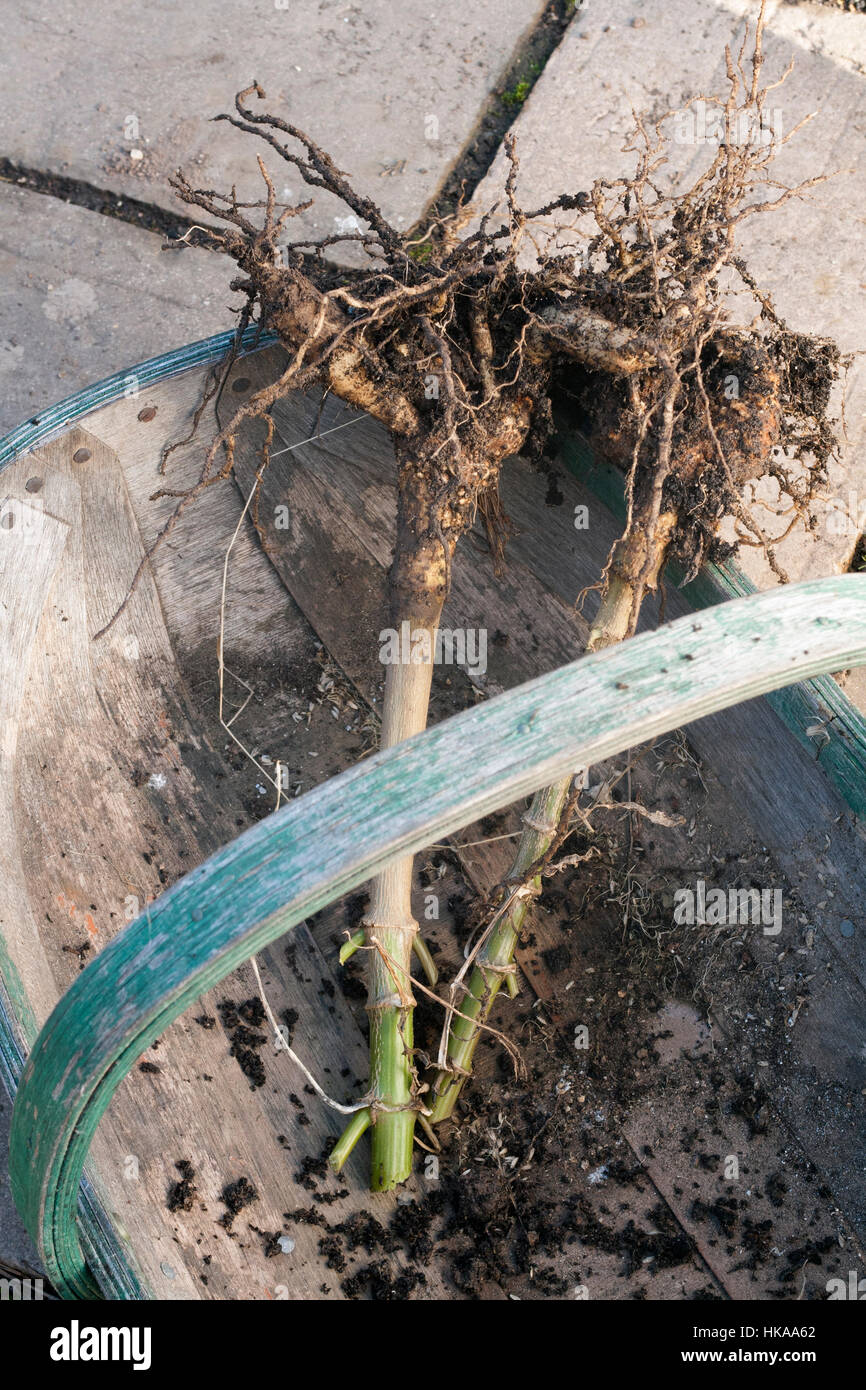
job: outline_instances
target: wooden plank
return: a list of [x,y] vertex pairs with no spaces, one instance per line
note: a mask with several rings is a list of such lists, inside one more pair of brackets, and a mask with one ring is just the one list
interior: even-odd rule
[[[146,577],[119,627],[98,644],[89,640],[123,596],[142,546],[116,456],[94,434],[77,429],[6,474],[8,490],[27,499],[26,481],[37,474],[43,479],[33,532],[23,529],[3,568],[4,657],[12,664],[2,688],[10,729],[4,790],[4,870],[20,857],[20,873],[0,875],[4,941],[41,1023],[79,972],[79,961],[93,956],[124,925],[131,906],[156,900],[168,884],[234,836],[244,809],[226,784],[225,771],[188,716],[156,589]],[[294,1176],[317,1158],[342,1122],[317,1102],[304,1106],[304,1124],[288,1095],[304,1085],[283,1054],[264,1064],[268,1082],[252,1093],[218,1018],[222,999],[248,1000],[256,992],[248,975],[204,999],[161,1039],[147,1073],[131,1072],[93,1142],[90,1172],[105,1210],[123,1238],[146,1287],[158,1298],[316,1297],[326,1275],[316,1226],[286,1227],[284,1210],[311,1204],[311,1194]],[[334,1064],[346,1056],[363,1076],[365,1048],[357,1025],[336,991],[323,1029],[319,993],[330,972],[303,929],[296,945],[302,974],[273,958],[265,975],[275,1010],[297,1013],[297,1044],[338,1090],[346,1086]],[[318,1180],[332,1223],[368,1207],[360,1158],[342,1183]],[[227,1233],[219,1224],[222,1188],[240,1175],[252,1182],[260,1198]],[[192,1162],[198,1195],[190,1211],[168,1212],[166,1202],[181,1160]],[[266,1258],[263,1231],[291,1235],[292,1254]],[[393,1195],[373,1205],[385,1221],[396,1205]],[[329,1298],[343,1298],[339,1280],[329,1276]],[[200,1015],[217,1020],[207,1031],[193,1020]],[[312,998],[305,982],[311,969],[317,973]],[[435,1269],[427,1276],[432,1296],[439,1287]]]
[[[689,618],[575,663],[461,714],[363,762],[257,824],[167,891],[101,951],[59,1002],[33,1049],[18,1095],[13,1123],[12,1181],[22,1213],[37,1237],[50,1279],[70,1293],[92,1294],[74,1225],[80,1171],[95,1130],[117,1086],[143,1051],[207,988],[320,907],[375,874],[383,865],[576,768],[592,764],[713,709],[752,697],[791,678],[830,669],[841,660],[866,662],[866,578],[851,575],[727,604],[705,615],[700,642]],[[753,670],[754,634],[765,637],[765,665]],[[832,602],[832,619],[815,612],[823,601]],[[449,775],[456,763],[464,772],[459,782]]]
[[[111,400],[89,421],[91,429],[119,458],[143,546],[150,547],[176,505],[177,498],[151,499],[160,486],[180,491],[197,481],[214,428],[213,409],[205,410],[196,437],[176,450],[169,458],[164,477],[158,471],[163,445],[186,437],[209,373],[204,368],[151,385],[142,380],[137,395]],[[169,637],[181,663],[188,669],[197,653],[212,666],[217,634],[224,558],[235,531],[239,514],[235,487],[228,481],[204,490],[151,560],[151,568],[159,593]],[[299,657],[305,625],[247,526],[241,530],[232,548],[229,597],[225,612],[225,654],[258,663],[270,652],[289,662]]]
[[[715,771],[732,804],[744,808],[814,920],[824,950],[817,971],[833,972],[834,990],[824,1001],[817,992],[792,1041],[791,1085],[780,1086],[778,1105],[817,1162],[833,1170],[834,1190],[862,1232],[866,1229],[866,1206],[855,1166],[834,1164],[834,1153],[858,1150],[858,1111],[835,1100],[837,1086],[858,1092],[864,1078],[857,1043],[864,1005],[866,933],[843,934],[842,925],[866,921],[866,884],[862,871],[862,837],[842,800],[766,703],[753,701],[696,722],[688,733],[701,758]],[[612,516],[567,474],[550,481],[516,465],[506,470],[501,492],[517,531],[509,546],[508,605],[478,557],[457,551],[444,625],[500,627],[509,638],[498,682],[508,685],[572,658],[582,644],[587,622],[569,611],[582,589],[596,581],[616,532]],[[315,564],[323,551],[335,566],[344,547],[364,565],[365,582],[384,612],[383,585],[372,575],[373,561],[386,567],[393,544],[395,517],[389,446],[380,427],[367,420],[278,457],[263,482],[261,511],[272,559],[314,623],[331,607],[320,631],[346,670],[368,697],[373,686],[371,649],[348,639],[344,612],[315,586]],[[569,1021],[568,1000],[559,997],[560,984],[543,965],[544,951],[557,943],[557,921],[539,913],[534,949],[518,951],[520,964],[561,1023]],[[464,869],[480,892],[508,871],[512,843],[508,840],[461,849],[455,839]],[[290,397],[275,408],[280,451],[308,437],[310,404]],[[340,549],[328,550],[328,537],[317,533],[315,546],[307,543],[307,514],[314,509],[317,486],[322,515],[340,518]],[[277,504],[287,506],[291,518],[295,494],[303,492],[305,523],[283,534],[271,524]],[[322,432],[340,425],[348,416],[338,405],[328,405],[322,415]],[[252,486],[254,454],[241,453],[242,487]],[[688,612],[684,599],[675,590],[667,594],[668,615]],[[588,507],[589,528],[574,529],[578,506]],[[477,827],[469,828],[463,840],[485,839]],[[643,630],[653,623],[652,605],[645,606]],[[802,1084],[792,1084],[799,1065]]]
[[[57,997],[50,988],[46,994],[44,974],[31,953],[39,937],[28,899],[26,876],[17,840],[13,772],[22,722],[24,697],[38,626],[68,536],[68,523],[45,510],[44,498],[27,488],[28,481],[37,479],[31,461],[27,458],[4,474],[4,499],[0,508],[0,757],[0,841],[4,845],[3,872],[0,876],[0,935],[2,939],[4,981],[13,998],[24,1043],[33,1042],[39,1025],[37,1020],[46,1017]],[[19,577],[26,568],[28,583],[22,584]],[[60,488],[63,481],[51,479]]]
[[[738,1087],[732,1075],[708,1091],[705,1071],[681,1060],[665,1090],[663,1104],[654,1101],[640,1107],[630,1116],[624,1132],[632,1151],[673,1210],[728,1297],[740,1301],[771,1298],[826,1298],[828,1278],[846,1279],[850,1268],[863,1267],[863,1245],[829,1198],[823,1170],[816,1169],[800,1146],[770,1124],[759,1133],[736,1111]],[[713,1067],[717,1079],[725,1068],[721,1055]]]

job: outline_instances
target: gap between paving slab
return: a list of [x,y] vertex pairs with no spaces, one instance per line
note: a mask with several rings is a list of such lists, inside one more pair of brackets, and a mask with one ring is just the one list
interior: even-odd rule
[[[232,325],[232,315],[216,307],[239,302],[227,289],[235,267],[214,256],[190,259],[183,250],[168,252],[80,215],[86,210],[175,240],[194,225],[166,184],[177,160],[188,156],[194,177],[239,183],[255,164],[253,142],[221,146],[221,137],[239,138],[229,126],[208,124],[205,98],[224,80],[223,107],[238,84],[226,71],[235,63],[263,56],[273,65],[271,45],[289,47],[294,59],[310,60],[280,104],[318,136],[329,121],[344,144],[332,146],[342,162],[346,143],[360,155],[356,184],[375,197],[400,226],[435,204],[444,211],[462,188],[471,192],[574,13],[568,0],[508,0],[488,34],[481,0],[433,14],[412,6],[395,25],[386,6],[319,5],[315,15],[277,0],[272,6],[246,6],[257,25],[237,36],[228,54],[211,54],[200,66],[218,71],[192,77],[180,61],[195,27],[188,15],[161,15],[155,38],[151,21],[118,12],[114,24],[101,15],[98,41],[85,51],[94,17],[63,29],[73,10],[61,4],[49,24],[26,4],[17,14],[19,50],[11,87],[26,73],[26,90],[15,97],[6,151],[0,151],[0,264],[13,288],[5,293],[0,331],[0,431],[111,371]],[[115,96],[123,109],[155,103],[144,77],[155,68],[166,100],[152,129],[168,130],[166,112],[182,113],[174,160],[168,158],[169,141],[146,135],[139,111],[123,116],[123,142],[110,146],[118,131],[107,123],[111,102],[79,103],[67,120],[63,110],[96,61],[119,43],[139,58],[131,83],[124,63],[121,103],[118,73],[103,66],[90,91]],[[61,37],[72,54],[81,53],[83,66],[47,115],[40,97],[38,113],[21,114],[34,95],[33,75],[53,57]],[[351,123],[345,118],[361,84],[369,100],[390,44],[402,43],[403,66],[389,70],[380,112],[362,104]],[[389,139],[418,152],[421,139],[426,164],[409,167],[407,160],[377,161]],[[206,25],[217,0],[207,0],[196,19],[200,36],[216,31]],[[333,231],[332,222],[311,210],[313,230]],[[394,81],[394,71],[413,72],[409,93]],[[173,306],[168,329],[158,302],[166,296]],[[320,72],[314,60],[324,52],[334,61]],[[147,268],[142,274],[125,275],[123,262]],[[301,219],[291,223],[291,238],[298,237]],[[339,20],[349,26],[345,35],[331,26]],[[334,110],[335,85],[345,99]],[[48,195],[42,207],[28,193]],[[5,52],[16,54],[15,34]],[[446,108],[440,98],[450,80]]]
[[157,354],[234,326],[233,310],[243,299],[228,289],[235,267],[226,257],[193,248],[162,250],[162,238],[62,202],[0,184],[0,280],[4,286],[0,306],[0,434],[75,391]]
[[[414,3],[396,8],[384,0],[360,4],[328,0],[240,0],[228,10],[222,0],[203,0],[196,6],[131,7],[114,0],[89,9],[71,0],[59,0],[48,13],[28,0],[6,22],[6,126],[2,154],[17,164],[70,177],[175,211],[181,209],[166,181],[180,164],[198,185],[229,191],[234,182],[241,198],[262,196],[254,155],[267,147],[225,124],[209,124],[214,114],[230,110],[235,92],[257,79],[268,94],[267,108],[306,129],[397,226],[409,227],[421,213],[473,136],[486,100],[510,70],[547,8],[542,0],[500,0],[493,20],[488,0],[441,0],[437,5]],[[317,236],[332,233],[348,214],[336,200],[323,193],[291,230]],[[279,165],[278,196],[301,202],[309,192],[298,173],[270,152],[271,167]]]
[[[742,240],[746,261],[793,329],[829,334],[847,354],[866,351],[866,281],[862,261],[866,212],[866,170],[862,156],[866,112],[866,18],[825,6],[779,4],[769,5],[763,79],[774,80],[793,56],[796,65],[786,84],[770,97],[785,131],[812,111],[819,113],[784,150],[778,162],[779,176],[791,183],[841,170],[841,174],[779,210],[747,224]],[[714,0],[698,9],[691,0],[593,0],[578,14],[514,126],[520,165],[516,191],[522,207],[538,206],[565,190],[587,189],[596,177],[615,177],[632,164],[621,146],[632,125],[632,109],[658,116],[700,92],[711,94],[724,89],[724,45],[742,34],[743,15],[754,18],[758,7],[749,0]],[[796,532],[776,549],[792,581],[847,569],[860,532],[866,528],[866,360],[859,354],[849,371],[845,401],[847,431],[840,467],[831,467],[831,485],[815,533]],[[672,143],[670,171],[683,178],[708,159],[707,141]],[[503,197],[506,162],[502,151],[475,195],[479,213]],[[740,559],[745,571],[761,588],[776,582],[759,552],[746,549]],[[552,222],[542,231],[541,245],[557,234]],[[856,514],[846,523],[839,503]]]
[[[488,170],[505,135],[576,13],[574,0],[547,0],[537,19],[519,41],[507,69],[481,105],[474,126],[460,152],[417,220],[424,226],[431,215],[448,215],[461,200],[468,200]],[[106,186],[97,185],[85,179],[52,172],[11,160],[0,152],[0,179],[86,208],[172,238],[185,235],[190,245],[200,244],[194,218]],[[429,123],[425,122],[425,132],[433,133]]]

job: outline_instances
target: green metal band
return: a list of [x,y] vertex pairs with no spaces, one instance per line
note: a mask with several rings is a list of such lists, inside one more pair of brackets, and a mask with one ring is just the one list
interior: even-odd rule
[[475,707],[360,763],[255,825],[175,885],[109,943],[62,997],[36,1041],[22,1076],[13,1115],[11,1157],[12,1192],[55,1285],[68,1297],[96,1297],[100,1289],[88,1270],[75,1222],[82,1169],[92,1136],[117,1086],[139,1056],[186,1007],[258,950],[392,862],[565,775],[698,718],[801,679],[866,662],[866,576],[846,575],[751,596],[708,609],[696,634],[691,616],[587,657]]
[[[0,439],[0,469],[15,459],[99,408],[130,395],[139,394],[147,387],[200,366],[219,361],[227,354],[237,336],[230,330],[147,360],[128,369],[114,374],[66,398],[29,419]],[[242,336],[239,355],[245,355],[278,341],[277,336],[251,325]]]
[[[826,675],[768,694],[768,702],[801,744],[815,757],[817,747],[807,731],[817,725],[825,726],[826,741],[820,749],[821,768],[857,817],[866,818],[866,780],[862,774],[866,758],[866,718],[850,700],[832,676]],[[619,520],[625,520],[624,477],[614,467],[594,458],[578,436],[565,424],[560,442],[562,455],[569,468]],[[755,587],[733,560],[718,564],[706,563],[693,581],[681,589],[685,600],[696,611],[755,592]],[[666,575],[677,588],[682,584],[683,573],[674,563],[666,569]]]

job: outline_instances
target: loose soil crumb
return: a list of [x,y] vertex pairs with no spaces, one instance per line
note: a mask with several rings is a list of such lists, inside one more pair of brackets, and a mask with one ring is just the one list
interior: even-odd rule
[[218,1223],[230,1232],[235,1218],[243,1209],[259,1199],[259,1194],[248,1178],[243,1176],[228,1184],[223,1188],[220,1199],[227,1208],[227,1212],[220,1218]]
[[195,1183],[195,1173],[192,1163],[187,1159],[182,1159],[176,1162],[175,1167],[182,1177],[171,1185],[168,1192],[167,1207],[170,1212],[191,1211],[198,1193]]
[[236,1059],[244,1074],[250,1080],[250,1089],[255,1090],[263,1086],[266,1080],[266,1071],[259,1051],[267,1041],[266,1035],[255,1030],[264,1022],[266,1017],[263,1005],[258,997],[253,997],[237,1005],[230,999],[222,1000],[218,1006],[221,1019],[231,1041],[230,1055]]

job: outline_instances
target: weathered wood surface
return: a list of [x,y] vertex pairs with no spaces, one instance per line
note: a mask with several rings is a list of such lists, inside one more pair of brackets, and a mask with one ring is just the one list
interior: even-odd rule
[[[844,802],[820,772],[822,731],[816,727],[814,755],[811,759],[764,704],[736,706],[693,725],[689,740],[720,776],[807,895],[809,907],[824,899],[823,881],[830,877],[835,891],[823,917],[834,947],[862,984],[866,984],[866,936],[844,937],[838,928],[844,919],[866,919],[866,882],[860,870],[863,841]],[[584,588],[596,583],[616,530],[604,508],[565,473],[557,479],[558,505],[544,505],[546,480],[516,466],[503,479],[502,496],[518,531],[509,544],[510,565],[504,588],[458,551],[445,619],[452,625],[493,624],[507,610],[507,666],[512,682],[555,667],[581,651],[593,609],[591,594],[585,615],[574,614],[573,603]],[[366,666],[357,658],[342,608],[330,585],[314,584],[316,572],[329,574],[329,560],[338,553],[320,536],[315,551],[305,543],[306,531],[291,524],[295,487],[308,499],[319,493],[322,514],[335,513],[342,524],[340,539],[363,571],[364,583],[384,594],[384,578],[369,560],[387,564],[393,544],[394,508],[387,443],[375,422],[363,421],[351,429],[278,458],[264,481],[260,512],[272,557],[287,583],[350,675],[367,693],[373,686],[375,658],[365,647]],[[291,399],[275,409],[282,449],[299,437],[300,407]],[[691,611],[676,589],[666,593],[667,617]],[[288,504],[291,531],[282,534],[273,524],[275,506]],[[590,509],[589,529],[574,530],[575,507],[584,504]],[[323,411],[322,431],[346,417],[338,406]],[[513,601],[521,596],[534,621],[523,626]],[[245,455],[240,470],[244,485],[252,480],[252,455]],[[496,689],[496,648],[492,649],[489,682]],[[654,617],[645,611],[640,630],[649,629]],[[312,509],[307,501],[304,522]]]
[[[862,868],[862,832],[840,796],[820,771],[821,736],[811,758],[764,700],[736,706],[691,725],[688,738],[728,796],[757,830],[814,922],[819,941],[814,996],[794,1035],[774,1104],[805,1150],[832,1179],[837,1197],[862,1238],[866,1236],[866,1193],[856,1164],[840,1161],[839,1154],[858,1152],[862,1134],[863,1060],[859,1043],[866,1001],[866,881]],[[390,450],[381,430],[368,419],[329,435],[350,416],[336,402],[326,405],[319,422],[321,439],[298,446],[311,435],[314,403],[289,399],[276,406],[275,462],[262,483],[259,516],[269,553],[289,588],[360,691],[370,698],[377,687],[375,648],[357,641],[355,613],[348,613],[333,578],[345,556],[376,601],[363,621],[370,633],[384,607],[385,568],[392,554],[395,513]],[[508,645],[491,646],[487,688],[498,689],[572,659],[583,646],[588,622],[572,608],[580,591],[596,582],[616,531],[612,516],[565,472],[550,489],[548,481],[518,465],[506,470],[501,493],[515,526],[505,581],[497,583],[477,556],[458,550],[443,625],[501,627]],[[510,866],[513,842],[477,843],[486,840],[476,825],[453,839],[465,872],[480,891],[488,889]],[[536,929],[536,947],[518,952],[521,965],[562,1026],[570,1021],[569,1007],[540,958],[543,947],[555,944],[555,929],[542,917]],[[251,438],[238,455],[241,490],[253,487],[258,460]],[[747,1032],[740,1020],[726,1019],[721,1001],[716,1026],[734,1042]],[[690,611],[676,590],[666,593],[666,617]],[[577,531],[572,522],[580,505],[589,507],[590,527]],[[772,969],[773,942],[762,942],[762,970]],[[339,526],[339,546],[328,540],[325,517]],[[288,508],[288,530],[275,526],[278,507]],[[273,372],[263,354],[252,371]],[[655,619],[647,610],[641,626],[645,631]],[[469,537],[465,545],[484,546],[479,537]],[[852,921],[859,925],[853,935],[842,932]]]
[[[820,847],[825,868],[837,881],[842,898],[830,907],[830,923],[866,914],[866,885],[858,869],[862,840],[843,801],[824,777],[816,775],[826,737],[816,728],[811,760],[765,706],[737,706],[693,725],[689,740],[719,773],[793,872],[804,869],[802,855],[815,859],[807,841],[830,824],[829,843]],[[533,589],[528,608],[560,599],[550,623],[526,630],[514,614],[508,628],[508,669],[520,679],[556,666],[580,650],[597,600],[590,593],[584,615],[573,612],[578,594],[597,581],[615,533],[613,520],[598,501],[565,472],[556,479],[557,505],[545,504],[546,480],[515,464],[503,478],[502,493],[506,508],[517,529],[510,545],[505,597]],[[388,555],[394,528],[387,445],[374,422],[364,421],[357,429],[317,445],[290,454],[288,463],[277,462],[265,496],[291,501],[296,470],[309,494],[313,479],[328,480],[327,505],[356,517],[354,547],[364,545],[379,558]],[[472,562],[461,563],[459,552],[454,568],[454,592],[445,615],[456,625],[484,612],[491,627],[498,614],[497,585]],[[866,980],[866,942],[837,935],[837,946],[862,982]],[[298,431],[290,400],[276,407],[282,438],[291,439]],[[678,590],[666,590],[666,617],[676,617],[692,611]],[[590,526],[577,532],[573,525],[574,509],[582,504],[589,508]],[[276,531],[269,541],[275,563],[290,542]],[[335,406],[324,412],[321,427],[325,431],[340,414]],[[656,624],[648,603],[640,625],[643,632]],[[566,631],[554,632],[564,612],[569,617]],[[727,755],[731,747],[742,751],[735,759]]]
[[[13,528],[0,525],[3,750],[0,921],[8,964],[33,1015],[28,1043],[80,970],[137,908],[158,897],[168,883],[233,838],[249,817],[191,713],[164,622],[164,603],[190,648],[213,639],[217,604],[193,589],[207,565],[219,577],[219,556],[200,542],[174,552],[174,577],[160,592],[147,575],[120,624],[99,643],[89,640],[122,600],[143,545],[126,492],[126,477],[138,478],[140,494],[154,485],[145,449],[133,450],[128,472],[96,435],[78,428],[4,472],[5,517],[14,517]],[[158,1298],[317,1298],[326,1282],[330,1299],[344,1296],[318,1256],[318,1230],[304,1225],[284,1230],[283,1211],[311,1202],[295,1175],[340,1128],[340,1119],[315,1101],[299,1112],[287,1098],[304,1085],[284,1054],[263,1049],[267,1084],[252,1093],[219,1020],[219,1001],[256,994],[248,971],[197,1003],[190,1016],[168,1031],[149,1058],[158,1071],[131,1071],[96,1136],[88,1167],[104,1210],[127,1243],[125,1252],[146,1291]],[[361,1079],[366,1069],[364,1040],[339,991],[321,1002],[330,971],[305,928],[298,927],[293,969],[278,950],[263,959],[264,976],[273,1008],[298,1012],[295,1047],[339,1093],[345,1066]],[[261,1198],[237,1220],[232,1239],[219,1225],[221,1188],[241,1175],[251,1179]],[[333,1222],[369,1206],[361,1155],[334,1190],[347,1192],[327,1208]],[[244,604],[265,595],[273,573],[256,547],[247,545],[238,557]],[[168,1213],[166,1199],[180,1159],[192,1161],[199,1197],[191,1212]],[[284,1231],[296,1244],[291,1254],[265,1259],[264,1241],[249,1225],[270,1233]],[[278,602],[263,614],[273,641],[288,600],[280,588]],[[383,1220],[394,1209],[394,1198],[371,1199]],[[303,635],[285,627],[279,634],[287,651]],[[219,511],[204,514],[219,536]],[[208,1031],[193,1021],[201,1015],[216,1020]],[[116,1287],[108,1260],[103,1288]],[[433,1269],[428,1275],[431,1297],[439,1286]],[[243,642],[256,640],[248,622]]]
[[[840,663],[866,661],[866,580],[848,575],[781,594],[756,595],[706,613],[698,634],[690,617],[541,677],[368,759],[262,821],[174,885],[109,943],[61,999],[36,1041],[21,1080],[13,1122],[12,1180],[20,1208],[37,1239],[50,1276],[68,1293],[93,1294],[74,1227],[80,1173],[99,1120],[134,1061],[190,1003],[251,955],[388,863],[577,768],[591,764],[706,713]],[[761,636],[764,663],[753,669],[755,635]],[[832,600],[832,618],[815,613],[821,599]],[[459,764],[461,779],[449,775]]]
[[[14,679],[3,684],[4,749],[15,751],[4,767],[1,818],[16,830],[14,780],[25,772],[19,729],[30,720],[30,794],[41,794],[39,729],[67,727],[64,704],[82,716],[73,736],[49,750],[53,759],[65,758],[66,781],[87,789],[95,773],[109,785],[108,805],[123,808],[120,824],[147,825],[141,847],[113,855],[115,877],[101,858],[100,825],[81,791],[65,807],[60,793],[52,798],[59,825],[80,816],[67,835],[77,872],[100,889],[90,916],[99,933],[92,946],[97,950],[122,921],[126,898],[159,892],[186,868],[233,837],[250,815],[235,789],[243,777],[226,780],[226,764],[207,743],[223,736],[214,717],[215,647],[223,557],[240,513],[230,485],[208,491],[154,560],[157,598],[143,585],[145,629],[158,633],[157,648],[166,658],[164,687],[155,698],[171,716],[154,737],[151,713],[142,715],[154,697],[141,668],[118,678],[100,659],[73,654],[71,666],[82,674],[82,691],[60,683],[56,693],[46,677],[23,701],[22,687],[37,630],[48,631],[43,615],[54,573],[74,525],[83,523],[79,494],[59,505],[74,473],[87,478],[79,465],[52,469],[53,508],[45,508],[23,484],[43,472],[42,455],[21,460],[19,473],[4,472],[0,498],[15,490],[35,516],[39,560],[27,559],[32,586],[14,585]],[[310,1126],[298,1127],[284,1097],[297,1086],[282,1055],[266,1061],[268,1086],[250,1093],[220,1028],[215,1037],[188,1020],[204,1012],[214,1015],[220,998],[247,998],[254,992],[249,976],[241,974],[169,1029],[153,1056],[161,1072],[131,1076],[122,1085],[96,1135],[92,1173],[110,1218],[128,1234],[130,1255],[148,1289],[160,1297],[284,1297],[340,1297],[339,1280],[323,1270],[314,1235],[304,1227],[289,1230],[297,1248],[290,1256],[265,1261],[261,1240],[249,1226],[278,1231],[283,1208],[309,1201],[309,1193],[292,1194],[293,1173],[304,1154],[314,1157],[340,1124],[313,1102],[305,1106]],[[300,417],[280,406],[281,447],[294,449],[283,462],[299,463],[292,528],[297,518],[301,483],[306,487],[306,521],[319,534],[318,569],[284,575],[300,607],[288,595],[248,531],[241,531],[233,552],[226,623],[227,664],[301,661],[309,655],[311,636],[302,609],[349,671],[356,664],[358,686],[373,701],[380,672],[365,638],[347,658],[347,630],[358,631],[358,591],[384,596],[384,568],[390,559],[393,508],[388,458],[369,420],[328,437],[312,450],[292,448],[317,428],[318,402],[294,402]],[[508,642],[491,647],[487,694],[571,658],[582,646],[584,623],[569,611],[578,588],[594,579],[605,536],[603,516],[567,476],[559,479],[560,505],[545,505],[545,481],[515,473],[505,481],[508,508],[524,527],[511,544],[513,560],[504,588],[475,573],[457,581],[452,625],[499,627]],[[95,611],[107,615],[111,590],[119,597],[143,544],[150,544],[172,503],[151,503],[161,443],[184,432],[202,385],[199,372],[104,406],[88,423],[106,471],[108,510],[118,548],[113,575],[95,569],[104,539],[92,511],[105,503],[100,489],[90,492],[91,571],[66,571],[70,608],[79,614],[88,585],[99,588]],[[45,829],[29,820],[24,817],[27,872],[19,865],[8,877],[3,930],[12,903],[19,961],[26,970],[19,1001],[23,1018],[29,992],[42,1001],[39,1020],[78,969],[74,949],[90,937],[79,900],[69,883],[63,917],[43,921],[55,905],[56,852],[50,848],[44,865]],[[316,1067],[333,1068],[329,1047],[352,1057],[355,1074],[364,1076],[364,1049],[357,1026],[337,991],[332,1033],[323,1038],[308,979],[326,980],[343,932],[339,914],[325,914],[314,929],[328,964],[302,926],[298,957],[309,962],[295,977],[278,949],[263,957],[268,994],[277,1009],[297,1006],[299,1048]],[[816,873],[828,873],[824,855],[830,852],[836,889],[855,894],[861,889],[836,847],[847,819],[831,824],[837,805],[810,760],[796,759],[785,759],[796,796],[775,837],[817,902],[823,890]],[[850,1026],[863,1002],[843,982],[809,1018],[822,1077],[843,1072],[857,1034]],[[800,1129],[824,1129],[824,1160],[837,1188],[849,1164],[839,1145],[857,1150],[857,1111],[851,1112],[852,1130],[840,1138],[836,1116],[815,1126],[810,1101],[815,1079],[804,1091]],[[245,1169],[265,1197],[238,1220],[239,1240],[229,1240],[216,1225],[221,1187]],[[169,1216],[164,1201],[176,1158],[192,1157],[205,1209]],[[461,851],[464,868],[479,887],[487,887],[510,862],[510,843],[502,841]],[[575,1001],[544,968],[535,947],[522,963],[561,1026],[568,1026]],[[752,732],[754,804],[773,810],[776,773]],[[201,463],[205,434],[173,455],[168,468],[171,486],[189,485]],[[254,715],[260,747],[272,747],[285,737],[278,706],[262,705]],[[369,1206],[361,1157],[346,1183],[354,1195],[327,1209],[332,1218]],[[690,1224],[689,1208],[650,1163],[651,1177],[686,1230]],[[811,804],[814,827],[831,814],[830,845],[797,841]],[[152,771],[174,770],[170,747],[180,754],[177,785],[158,790],[147,784]],[[573,530],[571,505],[588,500],[593,518],[590,533]],[[730,710],[705,741],[710,759],[729,732]],[[720,1288],[737,1295],[737,1283],[708,1251]],[[121,1182],[119,1155],[138,1159],[139,1180]],[[238,366],[236,376],[270,370],[265,353]],[[315,764],[314,777],[337,769],[341,744],[335,727],[333,761]],[[366,604],[368,637],[380,623],[372,597]],[[769,747],[779,747],[779,721],[769,714]],[[292,1128],[289,1160],[275,1135],[287,1131],[286,1115]],[[280,493],[280,460],[273,466],[274,502],[287,500]],[[165,798],[174,792],[178,810],[165,823]],[[125,669],[132,663],[115,641],[112,658]],[[320,428],[344,422],[328,405]],[[389,1198],[374,1198],[380,1219],[387,1219]],[[327,539],[341,527],[343,549],[335,552]],[[277,565],[287,534],[275,530]],[[108,1288],[117,1273],[109,1265],[100,1271]],[[427,1297],[436,1296],[438,1272],[432,1270]],[[833,920],[833,899],[815,921]],[[648,1296],[671,1296],[655,1281]],[[3,967],[7,987],[15,972],[8,960]],[[836,1037],[821,1021],[838,1018]],[[61,630],[59,618],[48,647],[53,650]],[[101,718],[104,727],[94,740],[89,731]],[[727,780],[744,775],[738,759]],[[118,727],[116,710],[133,711]],[[186,699],[187,687],[197,696],[197,710]],[[108,709],[102,709],[103,685],[109,689]],[[442,690],[438,715],[449,706]],[[130,501],[137,529],[127,523]],[[195,1153],[187,1152],[189,1136],[195,1136]],[[307,533],[289,530],[296,544]],[[361,567],[347,574],[347,559]],[[273,1154],[261,1136],[272,1135]],[[463,679],[461,700],[471,695]],[[470,828],[463,839],[481,838]],[[465,543],[484,546],[479,537]]]

